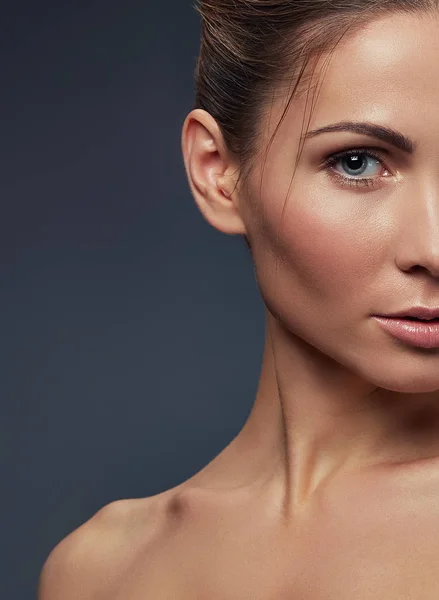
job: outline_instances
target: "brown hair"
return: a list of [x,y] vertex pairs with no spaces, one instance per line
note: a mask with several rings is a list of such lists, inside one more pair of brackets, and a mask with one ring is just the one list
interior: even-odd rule
[[[300,92],[310,79],[302,77],[312,60],[334,50],[344,35],[359,29],[375,18],[386,13],[432,11],[438,8],[438,0],[197,0],[195,7],[201,16],[201,45],[195,73],[196,107],[208,111],[220,126],[227,149],[239,158],[240,179],[246,180],[252,169],[252,163],[261,147],[260,136],[264,113],[277,86],[288,80],[292,86],[292,92],[281,119],[270,142],[271,143],[283,119],[294,96]],[[303,144],[299,151],[296,167],[303,149]]]

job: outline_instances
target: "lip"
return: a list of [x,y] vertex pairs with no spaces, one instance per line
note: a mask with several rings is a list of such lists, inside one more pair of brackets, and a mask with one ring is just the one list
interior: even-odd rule
[[384,315],[379,316],[395,318],[396,317],[403,319],[407,317],[412,317],[428,321],[434,319],[439,318],[439,308],[431,308],[419,306],[415,307],[412,307],[397,313]]
[[429,323],[428,321],[422,322],[413,321],[402,317],[388,317],[374,316],[373,318],[377,321],[382,328],[394,337],[411,345],[416,347],[429,348],[439,348],[439,322]]

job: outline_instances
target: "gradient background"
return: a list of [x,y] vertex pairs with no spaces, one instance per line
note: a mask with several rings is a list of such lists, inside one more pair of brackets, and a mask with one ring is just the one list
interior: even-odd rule
[[206,224],[191,197],[180,148],[181,125],[193,104],[193,73],[199,45],[199,18],[190,0],[144,1],[125,0],[15,1],[0,10],[1,110],[1,287],[0,302],[1,362],[1,549],[0,600],[27,600],[35,597],[39,572],[52,547],[106,504],[117,499],[150,496],[183,482],[215,457],[240,430],[250,411],[257,388],[264,341],[264,309],[243,237],[224,235]]

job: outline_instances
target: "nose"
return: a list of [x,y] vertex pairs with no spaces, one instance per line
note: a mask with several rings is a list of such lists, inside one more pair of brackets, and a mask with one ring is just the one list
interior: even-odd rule
[[418,185],[416,191],[412,189],[411,197],[405,202],[404,221],[400,229],[398,260],[399,269],[409,273],[420,271],[427,272],[431,277],[439,279],[439,174],[420,185]]

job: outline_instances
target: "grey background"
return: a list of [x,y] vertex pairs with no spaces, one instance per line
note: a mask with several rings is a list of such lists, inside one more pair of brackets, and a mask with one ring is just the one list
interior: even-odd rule
[[222,235],[205,223],[190,194],[180,149],[181,126],[193,103],[193,72],[199,44],[199,18],[190,1],[78,0],[71,2],[17,0],[0,9],[1,291],[0,295],[1,401],[0,437],[1,477],[1,600],[34,599],[39,572],[47,555],[60,540],[112,500],[153,495],[184,481],[210,461],[239,432],[251,408],[257,387],[264,340],[264,311],[243,237]]

